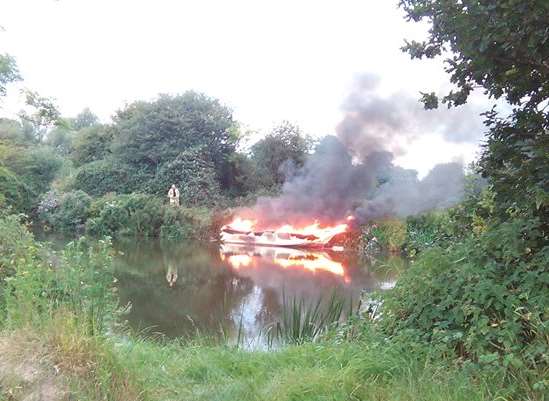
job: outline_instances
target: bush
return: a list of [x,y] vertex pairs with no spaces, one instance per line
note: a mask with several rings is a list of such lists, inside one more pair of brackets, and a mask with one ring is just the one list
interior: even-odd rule
[[[72,313],[80,327],[85,328],[87,334],[93,335],[105,332],[108,319],[113,317],[116,300],[110,289],[113,279],[110,269],[111,263],[111,247],[109,241],[87,241],[84,237],[77,241],[69,243],[61,253],[56,254],[33,240],[31,235],[15,216],[8,216],[0,219],[0,271],[4,271],[5,266],[10,266],[9,276],[0,282],[0,321],[12,328],[33,325],[39,327],[45,322],[53,318],[55,313],[61,310]],[[1,292],[3,282],[7,286],[6,291]]]
[[162,202],[158,198],[143,194],[133,194],[129,195],[107,196],[95,201],[90,208],[90,218],[86,225],[87,232],[93,235],[100,236],[106,235],[117,236],[124,236],[128,235],[142,237],[153,237],[159,234],[162,223]]
[[73,141],[73,150],[70,155],[71,158],[75,165],[79,166],[98,160],[104,159],[110,153],[109,149],[111,145],[113,134],[112,128],[100,125],[92,125],[94,126],[85,127],[78,131]]
[[443,211],[434,211],[419,215],[410,217],[406,220],[407,228],[406,252],[413,257],[416,253],[434,246],[449,247],[467,238],[477,236],[485,232],[492,218],[492,213],[494,209],[494,194],[490,187],[481,187],[476,176],[471,176],[467,188],[467,196],[462,202],[451,208]]
[[[48,190],[52,182],[62,165],[62,160],[51,148],[44,146],[15,146],[8,144],[0,144],[0,161],[17,179],[18,183],[14,182],[13,177],[5,177],[9,174],[4,170],[3,174],[0,171],[0,176],[4,175],[4,185],[11,186],[11,198],[20,210],[29,211],[35,206],[40,196]],[[13,190],[16,185],[19,196],[13,196]]]
[[436,245],[443,246],[456,239],[455,234],[455,227],[448,211],[436,211],[414,216],[408,217],[406,221],[407,228],[406,239],[406,250],[409,256],[414,256],[416,253],[432,247]]
[[389,250],[393,252],[400,251],[405,243],[406,239],[406,226],[403,221],[396,219],[385,219],[373,225],[370,235],[377,241],[382,248]]
[[62,165],[62,159],[50,148],[43,146],[36,146],[38,147],[23,148],[18,152],[6,161],[6,166],[9,168],[26,184],[36,197],[46,192],[49,188],[51,183]]
[[155,178],[154,183],[151,189],[155,193],[166,194],[170,186],[174,184],[179,187],[180,192],[181,202],[184,206],[213,205],[220,196],[220,188],[213,163],[204,159],[203,153],[203,149],[197,148],[184,151],[179,154],[176,159],[163,165]]
[[76,232],[82,229],[89,215],[89,211],[92,200],[90,196],[79,190],[66,193],[57,198],[54,192],[48,192],[41,202],[38,209],[40,219],[56,230],[67,233]]
[[74,180],[74,189],[81,190],[95,197],[104,195],[111,192],[123,194],[142,191],[146,188],[153,177],[149,172],[136,169],[124,164],[108,159],[96,161],[86,164],[79,169]]
[[31,209],[31,193],[25,184],[19,180],[15,174],[5,167],[0,166],[0,209],[11,207],[14,211],[27,212]]
[[[479,364],[498,366],[506,370],[531,370],[534,382],[549,372],[549,293],[547,289],[549,285],[549,247],[540,228],[542,223],[534,218],[517,218],[492,226],[475,238],[471,237],[448,249],[434,248],[423,253],[413,265],[399,280],[394,290],[384,297],[384,315],[381,323],[386,333],[407,342],[413,341],[427,343]],[[543,386],[541,380],[536,386]]]
[[96,236],[107,235],[117,237],[129,236],[138,237],[159,237],[166,239],[178,240],[186,238],[203,239],[209,237],[212,218],[212,210],[205,208],[175,208],[167,205],[163,199],[145,194],[133,194],[129,195],[106,196],[93,202],[90,208],[90,217],[86,224],[86,229],[89,234]]

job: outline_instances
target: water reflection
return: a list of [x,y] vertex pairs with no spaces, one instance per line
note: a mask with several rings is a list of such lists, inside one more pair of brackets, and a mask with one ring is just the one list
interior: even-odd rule
[[222,260],[226,261],[235,269],[239,269],[242,267],[260,268],[270,264],[287,269],[291,268],[308,270],[314,274],[318,271],[326,271],[339,276],[345,277],[345,271],[342,262],[337,261],[326,252],[276,247],[250,247],[245,245],[223,244],[220,247],[220,256]]
[[163,244],[156,242],[116,244],[121,254],[115,259],[115,273],[118,279],[121,302],[133,304],[128,319],[131,326],[138,330],[145,329],[171,337],[190,335],[198,331],[208,334],[218,334],[222,332],[234,338],[239,330],[244,332],[248,338],[255,338],[264,327],[280,317],[283,296],[304,298],[313,301],[322,296],[328,297],[335,291],[347,299],[357,301],[362,291],[369,291],[386,287],[393,282],[395,273],[382,267],[375,269],[361,263],[355,255],[329,252],[306,252],[292,249],[276,248],[252,248],[240,246],[192,244]]

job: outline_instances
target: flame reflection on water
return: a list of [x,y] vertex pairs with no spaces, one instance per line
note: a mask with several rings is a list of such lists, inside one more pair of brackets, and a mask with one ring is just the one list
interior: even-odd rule
[[324,252],[304,250],[289,248],[261,247],[253,247],[230,244],[223,244],[220,248],[220,256],[222,260],[227,262],[232,268],[238,270],[242,268],[256,268],[270,264],[274,267],[279,267],[283,269],[292,269],[306,271],[316,274],[318,272],[327,272],[343,278],[346,283],[350,283],[351,279],[346,274],[345,268],[342,263],[331,258],[329,254]]

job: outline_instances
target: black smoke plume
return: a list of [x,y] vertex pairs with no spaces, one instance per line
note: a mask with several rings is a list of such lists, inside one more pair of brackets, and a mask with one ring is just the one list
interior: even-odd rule
[[336,135],[323,138],[304,166],[284,183],[280,196],[260,198],[254,208],[243,215],[260,216],[261,225],[267,226],[284,223],[298,224],[309,223],[313,220],[328,221],[340,221],[349,215],[354,215],[360,224],[372,219],[393,216],[403,217],[439,208],[446,208],[460,201],[464,190],[464,169],[460,163],[449,163],[436,165],[426,177],[420,180],[415,170],[404,169],[393,164],[393,156],[405,153],[407,143],[424,130],[429,133],[437,132],[457,142],[478,137],[481,128],[476,126],[478,118],[466,109],[459,114],[442,111],[424,111],[416,99],[403,95],[393,95],[388,98],[381,98],[375,91],[379,80],[375,77],[368,75],[360,78],[344,104],[345,116],[336,129]]

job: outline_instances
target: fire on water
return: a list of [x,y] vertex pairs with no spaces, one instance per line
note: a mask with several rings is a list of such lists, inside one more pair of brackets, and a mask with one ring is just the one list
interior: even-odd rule
[[[226,225],[221,228],[221,240],[226,243],[232,243],[265,246],[300,247],[314,247],[319,248],[326,247],[336,235],[344,233],[348,231],[349,227],[348,223],[340,223],[333,225],[324,225],[316,221],[311,224],[298,227],[287,224],[278,227],[259,230],[256,229],[257,221],[250,219],[244,219],[240,217],[236,217],[232,222]],[[347,220],[353,219],[348,217]]]

